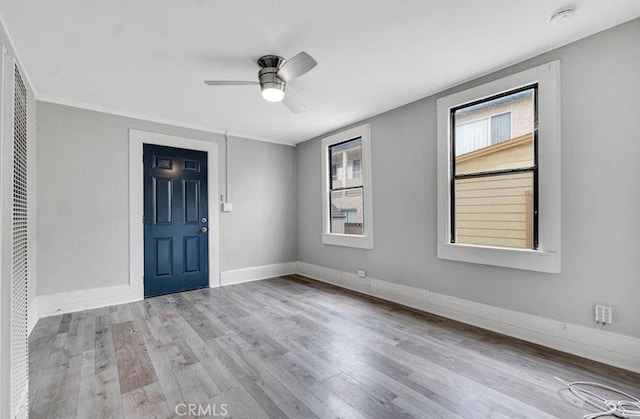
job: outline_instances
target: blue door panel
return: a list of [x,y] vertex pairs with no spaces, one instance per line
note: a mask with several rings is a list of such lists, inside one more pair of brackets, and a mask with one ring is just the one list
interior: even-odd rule
[[200,230],[208,225],[207,153],[198,151],[145,144],[144,149],[144,290],[145,297],[208,287],[208,232]]
[[155,224],[172,224],[172,207],[173,179],[167,178],[153,177],[154,190],[154,194],[153,198],[155,199],[154,205],[155,209]]
[[196,236],[194,237],[184,237],[184,248],[185,256],[184,254],[185,266],[185,273],[192,273],[200,271],[200,238]]
[[201,219],[199,209],[199,202],[200,182],[196,180],[186,180],[183,182],[184,198],[184,205],[185,223],[199,223]]
[[172,238],[155,238],[155,276],[158,277],[172,275],[173,271],[172,267],[173,263],[173,242]]

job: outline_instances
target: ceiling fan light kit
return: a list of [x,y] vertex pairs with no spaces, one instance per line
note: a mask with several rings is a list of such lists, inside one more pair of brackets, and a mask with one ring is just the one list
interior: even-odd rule
[[290,91],[285,96],[285,89],[288,82],[297,78],[305,74],[315,67],[317,63],[310,55],[303,51],[296,55],[288,61],[281,57],[276,55],[266,55],[259,58],[257,62],[260,68],[258,75],[258,82],[246,81],[222,80],[205,81],[205,84],[213,86],[227,86],[260,85],[262,97],[267,101],[272,102],[278,102],[282,101],[293,113],[298,113],[305,109],[304,105],[297,96]]
[[280,69],[287,61],[281,57],[273,55],[267,55],[258,59],[258,64],[261,68],[259,72],[259,81],[261,88],[262,97],[269,102],[279,102],[284,98],[285,92],[285,83],[279,78],[277,74]]

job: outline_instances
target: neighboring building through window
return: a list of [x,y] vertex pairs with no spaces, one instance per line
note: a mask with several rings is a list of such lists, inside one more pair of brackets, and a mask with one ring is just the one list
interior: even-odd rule
[[342,178],[343,174],[343,169],[342,162],[333,164],[332,165],[331,171],[332,175],[332,180],[337,180]]
[[457,145],[456,152],[457,156],[474,150],[503,142],[512,138],[511,123],[511,111],[498,114],[466,122],[483,111],[485,105],[478,108],[472,107],[459,115],[456,123],[455,132]]
[[[451,242],[533,249],[537,247],[537,200],[535,195],[537,178],[536,153],[536,84],[501,94],[497,96],[451,109],[451,119],[454,127],[451,141],[455,156],[451,165],[453,182],[451,194],[453,212],[451,219],[452,229]],[[512,120],[516,122],[512,128]]]
[[[331,174],[330,198],[331,206],[331,233],[340,234],[363,235],[363,185],[361,177],[353,177],[354,160],[360,162],[362,155],[362,138],[356,138],[347,141],[329,146],[329,152],[331,160],[331,168],[336,171]],[[347,166],[347,177],[343,170],[337,170]],[[346,217],[347,212],[351,217]]]
[[324,222],[323,243],[366,248],[372,248],[370,168],[370,154],[369,131],[368,125],[364,125],[327,138],[322,141],[323,147],[323,183],[324,187],[323,214]]
[[362,160],[358,159],[354,159],[349,161],[348,171],[347,172],[347,176],[349,179],[353,179],[360,178],[361,172],[360,165]]
[[344,211],[346,218],[346,222],[349,223],[356,223],[358,219],[358,211],[354,209],[349,209],[351,210],[346,210]]

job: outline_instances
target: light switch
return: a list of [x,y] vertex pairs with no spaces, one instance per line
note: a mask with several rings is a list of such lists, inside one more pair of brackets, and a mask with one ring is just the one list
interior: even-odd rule
[[233,204],[231,203],[226,203],[226,202],[222,204],[222,211],[225,212],[232,212],[233,210]]

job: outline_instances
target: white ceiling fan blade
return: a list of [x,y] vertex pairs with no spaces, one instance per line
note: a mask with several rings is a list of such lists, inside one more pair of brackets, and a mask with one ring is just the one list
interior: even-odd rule
[[278,72],[277,76],[286,83],[303,75],[315,67],[317,64],[316,60],[304,51],[299,53],[286,62]]
[[260,83],[253,81],[244,81],[222,80],[212,80],[214,81],[208,80],[210,81],[204,81],[205,84],[213,86],[232,86],[253,85],[257,85]]
[[282,102],[289,110],[295,114],[299,113],[305,110],[306,106],[298,96],[290,90],[287,90],[283,99]]

